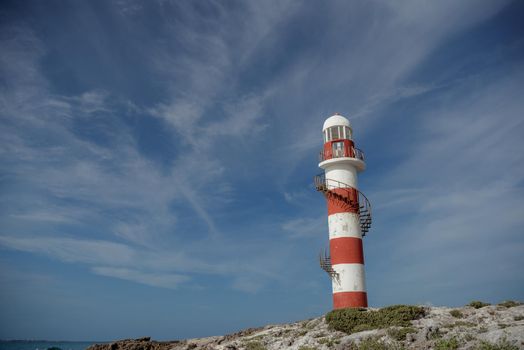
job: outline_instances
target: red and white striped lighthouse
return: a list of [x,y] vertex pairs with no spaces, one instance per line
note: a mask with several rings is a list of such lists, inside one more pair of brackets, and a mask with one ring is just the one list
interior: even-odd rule
[[316,189],[324,194],[327,200],[329,236],[329,254],[320,254],[320,265],[332,278],[333,304],[334,309],[353,307],[367,307],[367,297],[365,281],[364,260],[362,238],[369,230],[371,223],[371,206],[366,197],[358,190],[357,173],[365,170],[364,153],[355,147],[352,135],[352,128],[348,119],[336,113],[327,119],[323,124],[324,146],[320,154],[320,160],[319,167],[324,169],[324,173],[315,177],[315,183]]

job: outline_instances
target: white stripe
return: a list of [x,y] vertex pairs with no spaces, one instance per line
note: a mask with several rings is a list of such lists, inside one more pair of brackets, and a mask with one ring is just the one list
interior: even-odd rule
[[333,269],[338,273],[338,278],[333,278],[332,283],[333,293],[342,292],[355,292],[353,291],[366,292],[365,280],[364,265],[362,264],[337,264],[333,265]]
[[[356,189],[358,188],[357,176],[357,172],[356,168],[352,165],[346,162],[334,164],[330,166],[325,169],[325,173],[326,179],[330,179],[332,180],[341,182],[347,185]],[[336,185],[328,181],[328,187],[332,187],[329,185]],[[339,187],[337,184],[335,187]]]
[[345,212],[343,213],[339,213],[333,214],[328,216],[329,235],[329,239],[344,237],[362,238],[361,230],[360,225],[359,215],[355,213],[349,213]]

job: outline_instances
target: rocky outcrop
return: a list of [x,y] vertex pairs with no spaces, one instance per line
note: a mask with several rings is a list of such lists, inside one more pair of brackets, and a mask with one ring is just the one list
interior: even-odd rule
[[280,325],[271,325],[261,328],[252,328],[229,335],[169,342],[155,342],[147,338],[119,341],[112,343],[92,346],[87,350],[184,350],[188,349],[203,350],[211,349],[236,350],[265,350],[288,349],[296,350],[389,349],[500,349],[508,350],[524,349],[524,305],[510,306],[496,305],[477,308],[468,306],[459,308],[435,307],[426,307],[426,316],[412,322],[410,327],[392,327],[370,330],[349,334],[330,329],[324,317],[293,323]]
[[89,347],[88,349],[93,350],[168,350],[174,348],[182,342],[178,341],[167,341],[165,342],[151,341],[150,337],[144,337],[137,339],[127,339],[105,344],[96,344]]

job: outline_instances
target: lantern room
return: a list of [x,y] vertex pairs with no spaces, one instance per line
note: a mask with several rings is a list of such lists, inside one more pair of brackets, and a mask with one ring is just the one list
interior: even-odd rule
[[323,128],[324,147],[320,154],[320,162],[321,162],[336,158],[355,158],[364,162],[364,154],[359,149],[355,148],[352,136],[352,128],[348,119],[341,115],[335,114],[327,119],[324,123]]
[[348,119],[338,114],[335,114],[327,119],[324,123],[323,128],[324,139],[324,143],[331,141],[343,139],[352,140],[352,129],[350,123]]

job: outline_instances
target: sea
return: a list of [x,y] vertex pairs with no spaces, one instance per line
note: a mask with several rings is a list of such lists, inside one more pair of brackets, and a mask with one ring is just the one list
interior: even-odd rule
[[62,350],[84,350],[91,345],[96,344],[102,343],[104,342],[90,341],[92,342],[86,341],[79,342],[75,341],[51,341],[39,340],[35,341],[31,340],[10,340],[8,341],[0,340],[0,350],[46,350],[50,349],[55,350],[61,349]]

